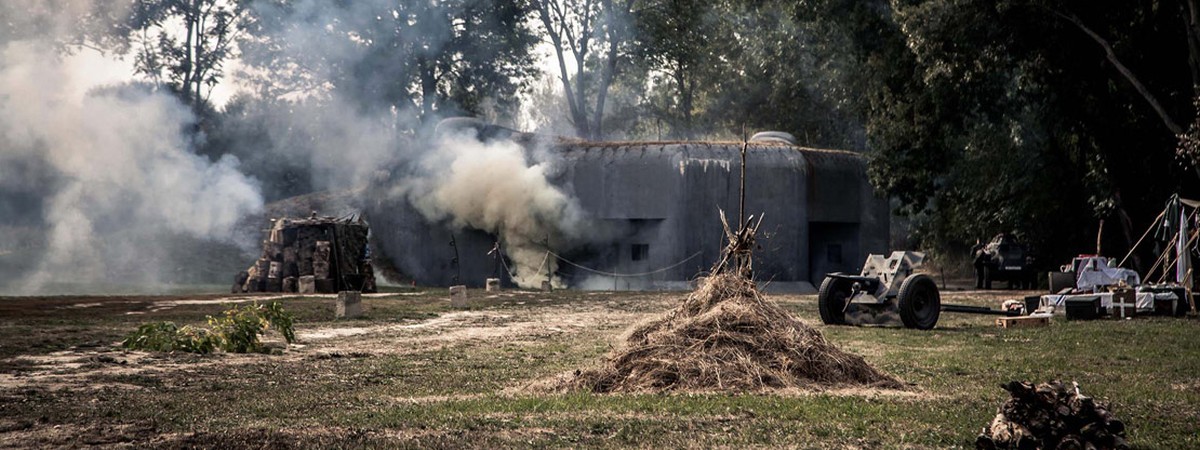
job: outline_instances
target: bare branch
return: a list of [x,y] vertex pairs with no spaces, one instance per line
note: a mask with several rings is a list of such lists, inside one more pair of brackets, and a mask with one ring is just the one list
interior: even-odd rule
[[1107,58],[1115,67],[1133,86],[1143,97],[1155,111],[1168,129],[1176,136],[1183,134],[1184,130],[1173,120],[1151,92],[1143,85],[1133,72],[1120,61],[1110,44],[1101,36],[1089,28],[1075,15],[1069,15],[1056,11],[1052,11],[1058,16],[1073,23],[1082,31],[1099,44],[1104,50]]

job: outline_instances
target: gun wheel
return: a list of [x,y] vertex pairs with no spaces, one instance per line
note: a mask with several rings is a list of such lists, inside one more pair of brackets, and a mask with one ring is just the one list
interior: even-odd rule
[[940,314],[940,296],[935,282],[928,275],[918,274],[907,277],[902,284],[897,297],[899,313],[905,327],[925,330],[932,329],[936,324]]
[[822,283],[818,293],[818,306],[820,317],[823,323],[830,325],[844,325],[846,304],[849,298],[851,291],[852,282],[846,279],[833,277],[827,277]]

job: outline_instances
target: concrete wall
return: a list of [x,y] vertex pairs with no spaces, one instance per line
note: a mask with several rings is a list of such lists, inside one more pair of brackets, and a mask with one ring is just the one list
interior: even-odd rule
[[[619,233],[612,240],[616,251],[598,251],[591,257],[580,255],[586,265],[604,264],[610,272],[641,273],[687,261],[678,267],[655,275],[598,282],[601,286],[633,287],[653,287],[676,281],[686,281],[709,269],[719,256],[724,240],[717,208],[724,209],[735,228],[739,206],[740,144],[702,143],[625,144],[565,145],[555,149],[569,162],[569,188],[584,209],[599,218],[611,222],[626,221],[631,230]],[[802,257],[807,240],[807,217],[805,208],[807,167],[801,154],[792,147],[778,144],[751,144],[747,157],[747,216],[765,213],[762,229],[762,249],[756,256],[756,266],[761,277],[783,281],[807,279],[807,261]],[[633,261],[633,245],[650,246],[646,260]]]
[[[677,142],[673,143],[562,143],[549,150],[562,157],[566,170],[552,181],[574,197],[597,223],[596,241],[561,253],[570,260],[607,272],[644,273],[687,261],[673,268],[647,276],[611,278],[562,265],[560,273],[572,286],[599,289],[677,288],[711,268],[725,243],[717,211],[720,207],[737,227],[741,143]],[[777,283],[819,281],[829,266],[813,256],[813,251],[826,252],[829,244],[842,245],[841,270],[857,270],[868,252],[886,252],[888,236],[888,204],[876,198],[866,179],[864,159],[850,152],[810,150],[781,143],[750,143],[747,153],[746,216],[765,214],[759,237],[760,248],[755,255],[756,278]],[[456,272],[449,232],[445,224],[429,224],[403,201],[381,199],[369,216],[378,245],[403,273],[409,274],[422,284],[450,285]],[[479,231],[458,231],[453,234],[458,245],[462,285],[479,286],[494,273],[494,260],[486,255],[495,239]],[[814,236],[810,222],[819,234]]]

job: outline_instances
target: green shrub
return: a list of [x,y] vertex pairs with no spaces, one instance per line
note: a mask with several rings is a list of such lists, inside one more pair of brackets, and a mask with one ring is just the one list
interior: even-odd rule
[[179,351],[197,353],[209,353],[218,348],[224,351],[236,353],[259,352],[264,350],[259,339],[260,335],[273,328],[282,334],[289,345],[295,341],[292,315],[284,310],[281,303],[273,301],[265,305],[256,304],[239,307],[232,307],[216,317],[208,316],[209,329],[190,326],[178,327],[173,322],[160,322],[144,324],[122,341],[122,346],[131,349],[158,351]]
[[172,351],[177,350],[195,353],[210,353],[214,348],[214,344],[210,330],[190,326],[178,327],[172,322],[156,322],[142,325],[122,342],[122,346],[127,348],[157,351]]

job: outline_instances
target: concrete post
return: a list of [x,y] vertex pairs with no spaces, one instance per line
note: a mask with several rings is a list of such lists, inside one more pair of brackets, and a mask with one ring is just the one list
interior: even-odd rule
[[449,287],[451,306],[455,308],[468,308],[469,306],[467,296],[466,285],[458,285]]
[[301,294],[311,294],[315,293],[315,276],[311,275],[308,275],[299,277],[298,282],[298,292]]
[[336,318],[356,318],[362,316],[361,292],[357,291],[341,291],[338,295],[336,303]]

